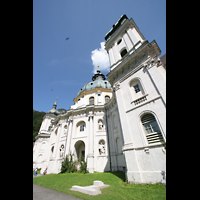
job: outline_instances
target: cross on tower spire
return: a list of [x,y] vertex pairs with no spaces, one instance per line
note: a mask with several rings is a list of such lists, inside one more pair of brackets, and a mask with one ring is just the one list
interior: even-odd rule
[[100,73],[99,66],[96,67],[98,67],[97,72],[98,73]]

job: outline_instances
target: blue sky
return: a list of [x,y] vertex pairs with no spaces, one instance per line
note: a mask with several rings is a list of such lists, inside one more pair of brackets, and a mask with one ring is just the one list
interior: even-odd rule
[[[87,82],[91,81],[94,69],[93,63],[95,66],[99,64],[101,72],[106,75],[108,71],[107,63],[104,68],[103,55],[106,58],[102,45],[105,40],[104,38],[106,34],[120,17],[121,15],[126,14],[129,19],[133,18],[144,37],[150,42],[155,39],[161,50],[161,56],[166,53],[166,0],[90,0],[33,0],[33,110],[42,111],[46,112],[51,109],[57,97],[57,109],[62,108],[67,110],[74,104],[73,100],[78,92]],[[101,60],[96,59],[98,53],[103,56]],[[69,40],[65,39],[69,36]]]

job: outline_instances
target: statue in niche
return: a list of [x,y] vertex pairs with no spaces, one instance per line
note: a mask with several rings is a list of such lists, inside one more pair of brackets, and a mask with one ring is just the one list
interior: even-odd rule
[[52,127],[52,125],[51,125],[48,127],[48,131],[51,131]]
[[99,130],[103,130],[103,124],[102,120],[99,120],[98,123]]
[[66,124],[64,127],[64,135],[68,134],[67,133],[67,128],[68,128]]
[[62,144],[60,148],[60,156],[61,158],[64,157],[64,145]]
[[100,140],[99,145],[99,155],[105,155],[105,141],[104,140]]

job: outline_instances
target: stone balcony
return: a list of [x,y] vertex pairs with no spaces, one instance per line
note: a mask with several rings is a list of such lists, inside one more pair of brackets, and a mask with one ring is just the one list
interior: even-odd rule
[[134,103],[136,105],[137,105],[147,100],[147,96],[148,94],[144,95],[143,96],[136,99],[131,103]]

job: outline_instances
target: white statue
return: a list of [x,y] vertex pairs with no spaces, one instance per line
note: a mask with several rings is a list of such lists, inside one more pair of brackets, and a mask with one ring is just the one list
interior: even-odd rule
[[100,155],[105,154],[105,144],[104,140],[101,140],[99,143],[99,153]]
[[99,120],[98,122],[99,130],[102,130],[103,129],[103,125],[102,120]]
[[64,145],[62,144],[60,148],[60,156],[61,158],[64,157]]

